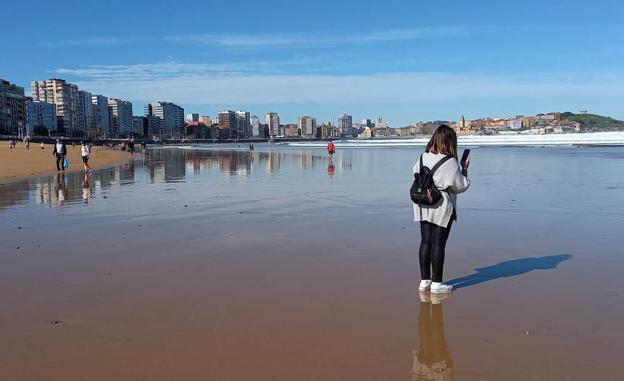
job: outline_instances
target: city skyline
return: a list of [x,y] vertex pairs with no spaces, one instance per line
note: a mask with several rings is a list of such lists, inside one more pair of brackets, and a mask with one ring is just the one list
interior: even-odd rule
[[[93,9],[68,2],[57,4],[28,2],[7,4],[6,29],[21,31],[7,40],[1,77],[28,89],[31,81],[60,77],[90,93],[128,100],[134,105],[133,115],[142,115],[143,104],[163,100],[181,105],[186,111],[215,116],[222,110],[246,110],[259,117],[272,110],[279,113],[281,119],[294,124],[301,115],[313,115],[318,121],[335,120],[342,113],[349,113],[355,120],[383,116],[391,126],[404,126],[420,120],[456,120],[461,113],[471,120],[483,116],[506,116],[554,111],[586,110],[623,119],[624,73],[618,64],[624,56],[622,18],[624,6],[614,1],[602,2],[600,7],[578,1],[567,2],[565,11],[556,5],[531,1],[520,4],[502,4],[490,1],[454,5],[373,3],[365,8],[349,1],[341,4],[322,2],[285,7],[278,2],[236,2],[205,4],[181,1],[175,8],[158,6],[159,1],[124,4],[123,13],[114,1]],[[73,22],[57,24],[52,31],[45,24],[58,15]],[[235,12],[236,19],[220,17]],[[300,15],[296,24],[290,21]],[[193,29],[179,27],[193,25]]]

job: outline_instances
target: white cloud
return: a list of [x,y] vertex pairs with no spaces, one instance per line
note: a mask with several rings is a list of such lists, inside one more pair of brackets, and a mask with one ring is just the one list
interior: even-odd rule
[[218,75],[222,76],[229,75],[256,73],[273,74],[283,74],[289,69],[296,67],[305,67],[319,62],[314,58],[306,58],[276,61],[263,61],[259,60],[243,62],[213,63],[185,63],[173,61],[156,63],[121,65],[93,65],[75,68],[57,68],[53,72],[58,75],[76,77],[89,80],[151,80],[175,77],[202,77],[212,75]]
[[78,39],[70,39],[51,41],[43,41],[39,43],[40,46],[52,48],[59,47],[67,47],[90,46],[111,46],[125,44],[140,43],[148,41],[148,39],[141,37],[136,37],[126,36],[124,37],[94,37]]
[[311,46],[379,43],[383,42],[424,39],[459,35],[467,33],[467,28],[456,26],[446,27],[424,27],[404,29],[394,29],[381,31],[360,33],[352,33],[340,35],[319,33],[313,34],[292,33],[288,34],[194,34],[165,36],[165,40],[178,43],[191,43],[206,46],[216,46],[234,48],[253,48]]
[[576,96],[581,97],[624,97],[624,77],[620,75],[612,76],[594,76],[581,79],[559,77],[522,77],[466,74],[428,73],[379,73],[380,74],[338,76],[334,75],[285,74],[179,75],[147,80],[142,79],[102,80],[92,79],[78,82],[80,86],[92,92],[144,102],[155,100],[167,100],[188,105],[235,104],[254,105],[284,103],[345,104],[385,104],[403,102],[437,102],[480,99],[484,101],[507,99],[511,101],[520,99],[549,98]]

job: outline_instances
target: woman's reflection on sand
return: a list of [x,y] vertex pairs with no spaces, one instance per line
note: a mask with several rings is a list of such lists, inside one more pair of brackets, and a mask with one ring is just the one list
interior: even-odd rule
[[421,299],[419,317],[419,343],[418,350],[413,350],[413,365],[411,373],[411,381],[426,380],[445,381],[452,380],[453,372],[453,361],[448,349],[444,333],[443,307],[442,302],[450,295],[428,294],[420,293]]

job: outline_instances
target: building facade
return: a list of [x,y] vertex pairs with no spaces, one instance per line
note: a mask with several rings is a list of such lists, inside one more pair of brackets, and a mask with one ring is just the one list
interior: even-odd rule
[[251,136],[256,137],[260,136],[260,125],[258,116],[254,115],[250,117],[251,131]]
[[47,136],[52,131],[56,131],[57,125],[56,106],[51,103],[30,100],[26,100],[26,107],[27,133],[30,136]]
[[92,95],[91,102],[92,100],[92,107],[93,117],[91,126],[87,130],[87,136],[112,136],[113,131],[112,130],[110,121],[111,119],[108,104],[108,98],[101,95]]
[[84,135],[91,129],[94,122],[94,107],[92,101],[92,94],[86,91],[79,90],[79,129]]
[[176,104],[169,102],[164,102],[160,101],[151,103],[145,106],[144,110],[145,112],[145,116],[153,116],[159,118],[159,122],[160,126],[158,135],[166,137],[178,137],[182,135],[185,124],[184,115],[184,109]]
[[148,118],[144,116],[134,116],[132,117],[133,123],[133,135],[143,137],[148,135],[148,125],[146,119]]
[[316,119],[312,117],[308,116],[303,116],[298,118],[298,126],[300,130],[301,135],[307,137],[312,137],[316,136],[317,128],[316,123]]
[[57,129],[54,133],[60,134],[81,135],[80,122],[80,100],[78,87],[61,79],[48,79],[50,80],[34,81],[31,82],[31,94],[34,101],[52,103],[56,105],[57,121]]
[[351,134],[352,124],[353,126],[352,117],[352,116],[348,114],[341,114],[338,116],[337,123],[337,127],[341,132],[344,135]]
[[5,80],[0,80],[0,134],[5,135],[17,135],[22,137],[27,135],[26,126],[27,126],[26,115],[26,98],[24,94],[24,88],[11,83]]
[[269,134],[271,137],[280,135],[279,134],[279,117],[278,113],[270,112],[265,114],[265,124],[268,126],[269,130]]
[[108,101],[109,108],[112,121],[112,128],[114,136],[126,137],[133,134],[133,123],[132,106],[131,102],[119,99],[109,98]]
[[246,138],[252,136],[251,118],[249,112],[241,111],[236,111],[237,129],[237,138]]

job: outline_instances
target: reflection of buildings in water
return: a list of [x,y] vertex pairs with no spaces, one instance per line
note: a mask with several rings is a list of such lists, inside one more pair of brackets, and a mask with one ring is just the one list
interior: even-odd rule
[[[449,352],[444,332],[443,309],[441,300],[435,300],[440,296],[432,295],[433,303],[429,300],[425,300],[420,304],[419,321],[419,349],[413,351],[413,365],[411,373],[411,381],[429,380],[436,381],[450,381],[453,377],[453,361]],[[422,295],[421,298],[426,296]]]
[[148,168],[149,177],[151,182],[167,182],[180,180],[185,178],[186,168],[186,150],[168,149],[153,149],[146,152],[146,164]]
[[277,152],[269,152],[269,154],[267,162],[267,168],[268,172],[273,173],[277,172],[280,168],[281,160],[280,154]]
[[185,174],[186,169],[184,157],[176,160],[169,160],[165,162],[165,182],[176,181],[181,180],[185,178]]
[[341,164],[341,169],[344,170],[350,170],[352,169],[352,165],[351,161],[346,160],[341,158],[340,160]]
[[117,167],[116,168],[119,174],[118,177],[121,185],[122,184],[130,184],[135,182],[135,166],[134,161],[131,161],[123,165],[123,168]]
[[[155,149],[150,150],[146,161],[147,171],[152,182],[162,180],[162,172],[164,168],[164,180],[169,181],[183,178],[185,169],[188,165],[188,170],[198,174],[210,168],[215,168],[223,175],[250,175],[255,167],[264,167],[267,173],[277,173],[285,161],[298,163],[301,169],[313,168],[318,165],[322,165],[326,168],[328,158],[324,155],[307,152],[272,151],[256,150],[252,152],[246,149],[207,150],[195,150]],[[351,161],[343,159],[339,164],[342,169],[351,169]]]
[[68,188],[68,181],[66,175],[60,173],[55,176],[36,178],[32,181],[35,181],[35,199],[37,204],[57,205],[71,200]]
[[196,174],[196,175],[201,173],[204,167],[201,159],[197,158],[193,158],[189,160],[192,167],[193,173]]
[[19,181],[19,182],[0,185],[0,208],[8,207],[14,205],[21,203],[28,200],[29,196],[30,184],[26,181]]

